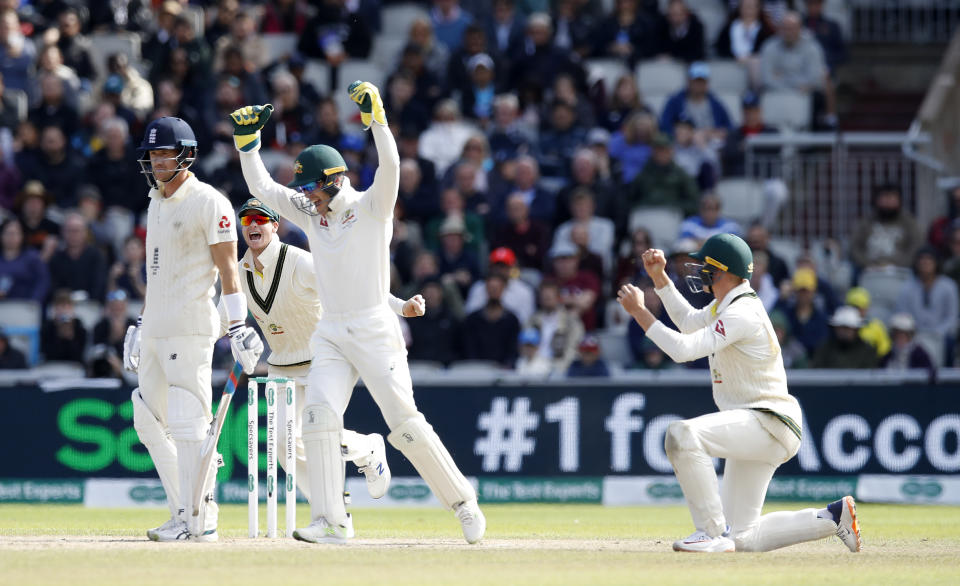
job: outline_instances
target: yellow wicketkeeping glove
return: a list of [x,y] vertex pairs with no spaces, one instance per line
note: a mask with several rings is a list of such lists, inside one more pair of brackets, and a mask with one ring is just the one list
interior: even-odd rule
[[246,152],[252,151],[259,145],[260,131],[269,119],[274,109],[270,103],[265,105],[245,106],[234,111],[230,115],[234,130],[234,140],[237,149]]
[[387,125],[384,106],[377,87],[369,82],[362,82],[358,80],[349,85],[348,91],[351,100],[358,104],[361,114],[361,120],[365,130],[369,128],[374,121],[383,126]]

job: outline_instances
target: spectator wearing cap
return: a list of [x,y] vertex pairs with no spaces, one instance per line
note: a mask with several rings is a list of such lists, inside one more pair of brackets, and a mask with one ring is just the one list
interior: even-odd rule
[[636,76],[631,73],[626,73],[617,79],[613,88],[608,89],[609,98],[602,115],[598,121],[603,127],[612,132],[618,130],[626,119],[634,112],[640,112],[653,113],[643,101],[640,89],[637,84]]
[[39,180],[28,180],[18,197],[16,207],[19,211],[19,218],[24,230],[25,245],[38,251],[43,261],[47,262],[56,250],[59,243],[59,238],[61,230],[60,225],[47,217],[47,210],[53,199]]
[[457,285],[462,293],[465,293],[480,276],[480,271],[477,259],[465,247],[466,229],[462,216],[449,215],[438,228],[439,245],[438,255],[441,278],[451,278]]
[[577,247],[569,243],[560,243],[551,248],[550,254],[551,264],[550,276],[557,280],[560,290],[562,303],[575,312],[580,318],[587,332],[596,330],[598,320],[597,309],[600,298],[600,280],[593,272],[581,268]]
[[82,363],[87,343],[87,332],[79,318],[75,314],[75,306],[69,290],[61,289],[54,293],[51,303],[50,317],[46,319],[41,329],[41,350],[46,361],[68,361]]
[[710,68],[707,63],[698,61],[689,65],[687,87],[670,97],[664,106],[660,120],[660,128],[662,132],[671,132],[677,120],[682,117],[690,119],[698,130],[705,131],[711,140],[724,140],[728,131],[732,129],[731,121],[725,106],[709,90]]
[[831,335],[815,349],[811,363],[811,367],[815,368],[836,369],[865,369],[876,368],[879,363],[879,359],[874,348],[860,338],[858,334],[859,327],[863,324],[858,309],[850,306],[840,306],[828,322],[832,329]]
[[565,372],[576,357],[578,346],[584,335],[584,326],[576,312],[562,304],[560,285],[554,279],[546,278],[541,281],[538,290],[538,308],[527,323],[527,327],[531,328],[540,333],[539,354],[549,360],[553,372]]
[[914,318],[917,337],[927,342],[939,362],[945,356],[947,366],[952,365],[958,322],[960,318],[960,302],[957,284],[951,279],[942,274],[939,259],[932,248],[924,247],[916,253],[913,268],[914,276],[901,288],[896,305],[896,311],[909,314]]
[[652,153],[642,170],[630,184],[628,196],[631,208],[638,206],[663,206],[675,208],[685,215],[692,215],[696,213],[700,196],[695,180],[674,161],[672,140],[666,135],[658,134],[652,140]]
[[660,23],[641,9],[638,0],[617,0],[612,13],[598,23],[594,31],[594,55],[624,59],[632,69],[637,61],[654,56],[658,48],[658,33],[657,28]]
[[506,212],[507,222],[499,226],[491,243],[493,248],[505,248],[516,252],[518,266],[523,269],[531,269],[540,272],[543,268],[543,261],[546,256],[550,246],[550,229],[548,225],[530,217],[530,211],[525,197],[519,193],[513,193],[506,198]]
[[[829,276],[819,270],[815,260],[809,252],[805,252],[795,259],[795,269],[808,268],[814,272],[817,276],[816,289],[814,299],[815,305],[823,311],[827,315],[831,315],[841,303],[841,299],[836,293],[830,281]],[[781,289],[786,289],[789,295],[789,285],[781,284]]]
[[[519,278],[519,270],[516,254],[508,248],[495,248],[490,254],[487,274],[499,274],[504,279],[505,287],[502,296],[502,304],[517,317],[521,323],[527,323],[535,309],[535,295],[532,287]],[[469,313],[479,310],[487,303],[487,289],[483,281],[477,281],[470,288],[465,303],[464,310]]]
[[19,219],[15,218],[6,219],[0,226],[0,300],[9,299],[28,299],[42,304],[46,298],[50,282],[48,270],[38,251],[26,245],[23,227]]
[[570,366],[567,371],[567,377],[610,377],[610,370],[605,360],[601,357],[599,341],[595,336],[587,335],[580,343],[578,347],[578,357]]
[[63,228],[63,237],[64,247],[53,255],[49,262],[52,286],[54,290],[63,289],[74,292],[83,291],[83,297],[98,301],[103,300],[106,281],[106,262],[102,252],[90,243],[90,235],[88,226],[84,217],[78,213],[70,213],[65,218]]
[[446,99],[438,102],[435,108],[433,121],[426,131],[421,134],[419,144],[419,152],[421,156],[429,160],[434,164],[437,178],[441,178],[447,170],[458,158],[466,142],[475,131],[473,127],[462,120],[459,108],[455,101],[451,99]]
[[22,34],[19,17],[14,9],[6,9],[0,16],[0,72],[3,76],[5,85],[10,88],[22,90],[30,94],[32,89],[31,76],[37,55],[37,51],[33,41]]
[[892,184],[883,184],[875,189],[872,199],[872,211],[870,216],[860,219],[855,226],[850,244],[850,256],[856,266],[861,269],[891,265],[902,267],[909,267],[922,243],[922,234],[918,223],[911,213],[903,208],[900,186]]
[[[724,142],[721,152],[723,168],[723,175],[733,177],[745,175],[745,168],[746,146],[748,137],[760,134],[773,134],[779,132],[776,128],[768,125],[764,122],[759,95],[752,92],[747,92],[742,99],[742,108],[743,122],[741,126],[731,131]],[[758,148],[757,153],[776,154],[780,151],[776,149],[768,149]]]
[[103,317],[96,324],[93,331],[93,352],[88,364],[88,375],[96,377],[110,377],[123,378],[123,345],[127,327],[135,325],[135,321],[128,316],[128,305],[126,292],[122,290],[112,290],[107,294]]
[[890,317],[889,322],[892,339],[891,351],[881,359],[880,367],[893,371],[903,371],[909,369],[926,369],[931,372],[931,377],[936,369],[933,359],[922,343],[915,339],[915,321],[909,313],[896,313]]
[[859,330],[859,334],[862,339],[873,347],[881,358],[887,355],[891,348],[891,340],[886,327],[880,319],[868,317],[871,301],[870,293],[862,287],[852,287],[847,293],[845,300],[846,305],[854,307],[861,313],[862,325]]
[[472,58],[481,54],[486,54],[494,58],[496,65],[495,72],[498,76],[496,85],[502,85],[506,78],[506,72],[502,70],[506,64],[503,54],[498,52],[495,47],[491,45],[483,27],[475,22],[466,28],[463,34],[461,45],[455,50],[451,51],[447,63],[447,68],[442,77],[445,81],[445,92],[451,94],[458,92],[464,94],[470,87],[470,69],[468,65]]
[[792,334],[790,327],[790,321],[783,311],[775,310],[770,313],[770,321],[778,340],[781,350],[781,354],[785,369],[801,369],[808,367],[808,354],[805,348]]
[[[455,187],[451,187],[443,190],[440,197],[440,214],[432,218],[427,224],[425,230],[425,244],[432,250],[438,250],[438,232],[441,225],[447,218],[455,216],[461,219],[465,227],[466,247],[479,259],[486,252],[485,239],[485,226],[483,217],[476,212],[477,202],[468,201],[464,193]],[[473,203],[474,209],[470,209],[471,203]]]
[[701,190],[709,190],[715,186],[719,175],[719,162],[716,150],[708,146],[706,134],[697,132],[692,120],[682,116],[676,122],[673,128],[674,140],[674,159],[690,176],[694,178]]
[[[822,344],[829,334],[827,317],[814,303],[815,294],[817,287],[817,275],[813,269],[807,267],[797,268],[792,278],[792,295],[782,298],[778,308],[788,317],[790,330],[795,338],[803,344],[808,353],[812,355],[818,346]],[[859,313],[857,320],[859,326]]]
[[[460,358],[461,319],[451,308],[449,298],[452,290],[443,284],[437,276],[426,276],[420,283],[414,292],[423,295],[425,303],[429,304],[429,311],[424,314],[424,319],[415,324],[413,320],[408,321],[412,342],[408,349],[408,359],[439,362],[446,365]],[[453,295],[459,298],[459,293],[453,288]],[[431,253],[425,253],[432,257]]]
[[0,370],[23,369],[29,368],[28,366],[25,355],[19,350],[11,346],[9,336],[0,328]]
[[334,67],[341,65],[348,57],[366,59],[369,55],[372,43],[371,20],[364,18],[360,18],[352,12],[346,2],[333,2],[327,1],[315,6],[314,17],[306,24],[305,34],[301,35],[297,50],[306,57],[322,59]]
[[539,352],[540,340],[540,335],[538,330],[534,328],[528,328],[521,331],[518,340],[518,350],[519,356],[514,367],[518,375],[534,378],[545,378],[551,374],[551,361]]
[[507,278],[499,272],[490,272],[479,284],[484,287],[486,299],[482,307],[469,313],[463,322],[462,335],[463,358],[471,360],[487,360],[495,362],[505,368],[513,368],[517,360],[518,348],[517,342],[520,330],[520,322],[517,317],[505,304],[505,291],[507,284]]
[[468,61],[467,68],[470,75],[470,85],[460,96],[461,109],[467,117],[479,123],[482,127],[486,127],[492,118],[493,114],[493,104],[496,93],[495,78],[495,67],[493,59],[487,53],[481,53],[471,57]]
[[652,140],[656,134],[656,119],[651,114],[644,112],[635,112],[627,117],[620,129],[611,136],[607,147],[610,159],[616,163],[620,171],[614,176],[614,180],[623,185],[627,185],[637,177],[648,161],[652,151],[651,144]]
[[602,271],[601,276],[613,270],[613,261],[615,237],[615,228],[613,220],[596,216],[596,202],[594,194],[587,188],[579,187],[570,195],[570,211],[571,219],[559,225],[554,233],[553,246],[561,244],[575,244],[573,234],[577,226],[586,231],[587,248],[590,252],[599,256],[602,262]]
[[669,0],[666,9],[667,28],[661,38],[656,52],[661,57],[668,57],[689,63],[703,60],[705,56],[705,37],[703,25],[698,17],[692,13],[684,0]]
[[438,42],[445,46],[451,52],[456,51],[461,45],[465,30],[474,22],[473,16],[461,8],[459,0],[433,0],[433,7],[430,13],[430,19]]
[[526,34],[521,51],[514,61],[510,77],[511,87],[521,87],[536,88],[542,91],[551,86],[557,76],[563,73],[571,74],[581,88],[585,85],[585,74],[578,61],[574,61],[570,51],[556,46],[552,43],[553,29],[551,16],[544,12],[536,12],[529,15],[526,22]]
[[512,164],[512,179],[509,184],[502,188],[500,194],[494,196],[490,214],[491,220],[496,227],[506,223],[506,197],[511,194],[520,193],[525,199],[530,209],[530,217],[548,223],[552,221],[555,211],[555,195],[541,188],[539,184],[540,180],[540,169],[537,160],[530,156],[520,156]]
[[721,217],[722,201],[714,192],[707,192],[701,196],[699,204],[699,213],[684,220],[681,225],[679,238],[690,238],[702,242],[716,234],[727,233],[742,235],[742,228],[735,221]]

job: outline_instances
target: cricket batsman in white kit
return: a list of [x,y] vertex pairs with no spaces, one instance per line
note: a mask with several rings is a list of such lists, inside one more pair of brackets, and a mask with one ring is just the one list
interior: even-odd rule
[[[240,283],[249,308],[269,343],[268,377],[293,379],[296,384],[295,405],[302,406],[306,396],[306,384],[311,361],[310,340],[322,313],[316,285],[317,279],[311,254],[302,249],[282,243],[277,234],[279,215],[258,199],[252,197],[238,210],[241,232],[248,249],[239,263]],[[382,497],[388,489],[391,475],[387,464],[383,437],[376,433],[365,435],[344,428],[341,435],[343,460],[353,461],[365,476],[368,490],[373,499]],[[295,473],[298,487],[308,501],[312,500],[302,440],[302,411],[298,410],[295,419],[296,452],[297,466]],[[388,299],[391,308],[407,318],[424,315],[424,299],[418,295],[405,302],[391,295]],[[221,334],[227,330],[227,317],[223,303],[218,306],[221,314]],[[279,399],[279,420],[285,420],[286,401]],[[352,533],[352,520],[348,519],[348,533]]]
[[[718,234],[708,239],[693,257],[703,263],[687,265],[694,273],[686,278],[692,290],[711,292],[716,299],[701,310],[692,308],[665,274],[666,259],[662,250],[646,250],[642,260],[668,313],[681,332],[666,327],[645,308],[641,289],[627,283],[618,292],[619,303],[634,317],[650,339],[677,363],[709,357],[714,399],[721,411],[669,424],[664,445],[690,509],[696,530],[691,536],[673,543],[673,550],[699,552],[767,551],[836,534],[853,553],[861,550],[861,541],[854,500],[850,495],[823,508],[760,515],[767,488],[777,467],[796,455],[801,443],[801,411],[797,400],[789,394],[779,343],[763,305],[748,283],[754,266],[751,249],[743,240],[732,234]],[[721,490],[711,457],[725,458],[726,462]]]
[[211,186],[200,182],[188,169],[197,156],[197,142],[190,126],[180,118],[164,117],[149,123],[139,149],[141,169],[150,187],[146,241],[147,257],[146,296],[142,316],[128,329],[124,344],[125,368],[138,373],[139,386],[132,394],[134,428],[153,460],[167,497],[171,519],[146,534],[154,541],[194,540],[216,541],[218,508],[213,499],[214,473],[204,485],[200,515],[196,519],[183,509],[193,508],[195,484],[200,473],[201,446],[212,421],[211,363],[214,345],[221,325],[213,299],[218,274],[228,317],[231,346],[235,358],[247,373],[252,373],[264,346],[254,330],[244,325],[247,309],[238,278],[236,236],[233,210],[227,198]]
[[343,498],[344,470],[341,454],[343,415],[358,377],[362,378],[391,430],[387,440],[408,458],[445,508],[455,510],[467,542],[475,543],[483,537],[486,521],[478,506],[476,493],[415,404],[405,347],[398,322],[388,304],[392,219],[399,186],[399,153],[387,123],[378,89],[370,83],[354,82],[349,89],[351,99],[358,104],[364,125],[374,133],[379,163],[372,186],[364,192],[355,191],[344,174],[347,169],[342,155],[327,145],[314,145],[302,151],[294,163],[294,180],[286,187],[271,180],[258,153],[260,132],[272,112],[272,106],[247,106],[232,113],[235,143],[240,152],[242,171],[252,194],[304,230],[308,237],[317,277],[317,292],[323,311],[310,342],[312,362],[307,381],[302,434],[311,494],[311,525],[295,530],[295,538],[314,543],[344,543],[351,537]]

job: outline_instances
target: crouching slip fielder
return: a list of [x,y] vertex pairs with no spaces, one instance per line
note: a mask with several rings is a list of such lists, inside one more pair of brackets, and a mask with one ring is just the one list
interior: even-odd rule
[[[299,248],[281,243],[277,234],[279,215],[259,200],[251,198],[238,211],[242,235],[249,249],[239,263],[240,281],[248,306],[268,340],[271,352],[267,359],[269,376],[293,379],[296,383],[296,405],[302,406],[305,398],[305,388],[311,360],[309,341],[322,311],[317,295],[315,270],[309,253]],[[373,498],[381,498],[386,492],[391,478],[386,459],[383,437],[379,434],[362,435],[345,428],[341,434],[343,458],[354,462],[365,476],[368,490]],[[302,417],[299,409],[295,421],[297,467],[296,472],[297,486],[310,502],[311,495],[302,440]],[[388,299],[392,309],[409,318],[423,315],[423,299],[418,295],[405,303],[392,296]],[[222,333],[226,331],[226,318],[224,305],[220,304]],[[283,421],[287,402],[279,400],[279,419]]]
[[[801,411],[796,399],[788,394],[780,347],[768,316],[748,281],[753,269],[752,252],[744,241],[731,233],[712,236],[693,257],[704,263],[689,265],[696,273],[686,278],[691,290],[712,292],[716,300],[698,311],[687,303],[664,272],[665,258],[662,250],[647,250],[643,255],[644,267],[655,283],[656,291],[680,333],[666,327],[644,307],[642,291],[628,283],[617,294],[620,302],[659,347],[674,360],[682,363],[709,355],[714,399],[721,412],[669,424],[664,446],[687,501],[697,531],[672,545],[675,551],[721,552],[726,551],[767,551],[836,534],[851,551],[860,551],[861,545],[854,500],[850,495],[823,508],[760,515],[767,487],[777,467],[794,456],[801,444]],[[727,459],[721,492],[711,456]]]
[[215,541],[218,509],[213,499],[214,473],[202,490],[205,496],[197,522],[199,527],[188,526],[184,508],[194,503],[193,492],[201,461],[201,447],[211,422],[211,364],[214,343],[220,327],[216,308],[212,300],[219,271],[227,313],[233,354],[248,373],[252,372],[262,351],[262,343],[253,329],[245,326],[246,303],[240,289],[236,263],[237,252],[233,210],[227,198],[187,170],[196,158],[197,143],[191,127],[180,118],[162,117],[149,124],[140,147],[140,165],[150,187],[146,241],[147,257],[146,299],[139,324],[128,329],[124,344],[124,367],[138,373],[139,386],[132,394],[134,428],[148,451],[157,470],[167,498],[172,518],[162,525],[147,532],[149,539],[160,541],[192,540]]
[[387,439],[410,460],[445,508],[456,510],[466,540],[472,544],[482,538],[486,522],[477,504],[475,492],[415,404],[405,348],[399,324],[387,304],[390,281],[389,258],[393,211],[398,194],[399,152],[387,125],[379,92],[372,84],[355,82],[350,88],[351,98],[360,106],[362,119],[375,138],[379,164],[372,186],[365,192],[355,191],[344,174],[347,167],[340,153],[326,145],[314,145],[301,152],[294,165],[295,177],[287,188],[271,180],[259,156],[259,132],[271,114],[272,106],[242,108],[232,114],[243,173],[252,194],[303,229],[307,233],[318,279],[316,285],[323,312],[311,339],[312,363],[309,373],[303,417],[303,441],[310,484],[312,524],[293,533],[298,540],[344,543],[350,536],[347,530],[348,518],[341,495],[344,479],[340,451],[343,415],[359,374],[378,406],[391,432]]

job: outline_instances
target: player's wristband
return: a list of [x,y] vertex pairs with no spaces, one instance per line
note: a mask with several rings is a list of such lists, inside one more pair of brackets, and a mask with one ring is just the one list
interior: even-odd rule
[[245,322],[247,315],[247,302],[243,293],[236,293],[223,295],[224,306],[227,314],[228,322],[237,322],[235,321]]
[[254,133],[245,135],[234,135],[234,140],[236,148],[242,152],[251,152],[258,149],[260,145],[260,130]]
[[405,301],[390,295],[388,298],[388,304],[392,311],[398,315],[403,317],[403,308],[405,304]]

